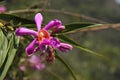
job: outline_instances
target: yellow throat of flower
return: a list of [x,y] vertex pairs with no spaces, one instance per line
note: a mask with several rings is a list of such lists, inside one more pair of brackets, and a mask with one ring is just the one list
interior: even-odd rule
[[42,40],[48,38],[46,39],[50,39],[50,37],[49,33],[45,30],[41,30],[39,31],[38,32],[38,41],[40,44]]

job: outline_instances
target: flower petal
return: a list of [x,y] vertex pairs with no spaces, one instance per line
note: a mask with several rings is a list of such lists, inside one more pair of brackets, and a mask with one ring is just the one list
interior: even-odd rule
[[28,59],[29,62],[33,64],[39,64],[39,62],[41,62],[39,57],[35,55],[32,55],[30,59]]
[[55,47],[60,44],[60,43],[59,39],[52,37],[51,37],[50,41],[50,45]]
[[0,13],[2,13],[6,11],[6,7],[4,6],[0,6]]
[[58,26],[62,25],[61,21],[56,19],[51,21],[43,28],[46,30],[50,30],[48,29],[55,27],[53,26]]
[[35,16],[35,21],[38,31],[41,29],[41,25],[42,25],[43,18],[41,13],[37,13]]
[[61,31],[65,29],[65,26],[56,26],[58,27],[54,27],[53,32],[54,33],[60,32]]
[[27,68],[23,65],[18,68],[22,71],[25,71],[26,69]]
[[36,52],[35,46],[35,42],[36,44],[37,39],[35,39],[27,46],[26,51],[27,55],[30,56],[34,53],[35,50]]
[[69,44],[63,43],[59,43],[61,44],[57,45],[57,49],[65,53],[69,50],[72,50],[73,47]]
[[45,64],[43,64],[41,58],[40,60],[40,56],[34,55],[32,55],[30,59],[27,60],[32,64],[33,68],[40,70],[44,69],[45,68]]
[[41,63],[37,64],[39,65],[35,65],[36,69],[41,70],[43,70],[45,68],[45,64]]
[[40,48],[42,52],[41,55],[43,55],[45,53],[50,42],[49,39],[45,39],[39,44],[39,48]]
[[37,37],[37,32],[36,31],[25,28],[19,27],[15,32],[17,36],[28,35],[32,35],[36,37]]

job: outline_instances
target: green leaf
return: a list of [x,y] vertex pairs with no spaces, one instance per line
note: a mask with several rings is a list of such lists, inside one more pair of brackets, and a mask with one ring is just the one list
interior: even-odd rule
[[87,28],[96,27],[103,25],[104,24],[98,24],[85,22],[81,22],[77,23],[74,23],[65,25],[65,29],[60,33],[65,33],[72,32],[78,30]]
[[79,49],[84,51],[88,53],[92,53],[91,54],[99,56],[107,60],[110,60],[108,58],[101,54],[93,51],[85,47],[84,47],[78,43],[73,40],[62,34],[61,35],[57,35],[57,37],[61,39],[61,40],[70,44]]
[[0,20],[2,20],[8,22],[13,21],[13,24],[16,25],[21,24],[19,23],[24,24],[34,24],[34,21],[33,21],[26,19],[16,16],[8,14],[0,14]]
[[9,45],[8,41],[6,37],[3,33],[1,29],[0,32],[0,41],[1,39],[0,44],[0,69],[3,64],[7,55],[9,49]]
[[62,62],[69,71],[73,77],[75,79],[73,80],[77,80],[77,79],[75,75],[75,74],[71,68],[71,66],[66,63],[68,62],[64,62],[66,61],[62,59],[57,53],[57,51],[55,55],[55,56],[58,60]]
[[9,49],[7,53],[7,56],[4,62],[4,63],[0,69],[0,80],[3,80],[5,77],[14,59],[16,52],[19,42],[19,38],[14,35],[13,33],[8,33],[12,35],[8,37],[11,39],[9,41],[9,45],[10,43]]

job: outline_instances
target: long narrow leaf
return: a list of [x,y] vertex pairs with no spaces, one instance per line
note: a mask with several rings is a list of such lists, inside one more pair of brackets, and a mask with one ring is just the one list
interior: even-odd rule
[[90,53],[94,55],[96,55],[108,60],[108,58],[104,56],[103,55],[93,51],[89,49],[84,47],[78,43],[73,40],[62,34],[61,35],[57,35],[57,38],[58,36],[61,40],[66,42],[74,46],[75,47],[88,53]]
[[[62,62],[69,71],[70,72],[74,79],[75,80],[77,80],[76,76],[75,75],[75,74],[71,68],[71,66],[67,64],[68,63],[64,61],[66,60],[64,60],[57,54],[55,55],[58,60]],[[57,53],[57,52],[56,51],[56,53]]]
[[5,62],[4,61],[4,66],[3,64],[1,69],[0,67],[0,80],[3,80],[5,77],[14,59],[15,55],[17,49],[16,49],[18,45],[19,41],[19,39],[13,35],[12,34],[10,41],[10,46],[9,50],[7,54],[8,54]]
[[5,35],[3,33],[1,29],[0,32],[0,41],[1,39],[0,44],[0,69],[3,64],[7,55],[9,48],[10,44],[9,44],[7,39]]
[[65,25],[65,30],[62,31],[62,33],[68,33],[78,30],[88,28],[94,27],[98,27],[104,24],[98,24],[85,22],[80,22],[78,23],[73,23]]
[[18,25],[19,23],[24,24],[34,24],[34,21],[33,21],[26,19],[16,16],[8,14],[0,14],[0,20],[3,20],[7,22],[13,21],[14,25]]

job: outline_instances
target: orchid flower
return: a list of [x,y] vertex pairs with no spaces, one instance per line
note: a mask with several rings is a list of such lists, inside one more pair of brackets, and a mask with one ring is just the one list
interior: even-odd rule
[[41,60],[38,56],[34,55],[32,55],[30,59],[27,60],[32,64],[32,67],[39,70],[43,70],[45,68],[45,64],[43,64]]
[[54,57],[54,49],[57,49],[65,53],[69,50],[73,49],[72,48],[72,46],[68,44],[60,42],[61,41],[57,38],[51,35],[54,34],[66,28],[63,26],[61,21],[56,19],[51,21],[46,25],[45,26],[44,28],[41,28],[42,24],[43,18],[41,14],[42,13],[38,13],[36,14],[34,19],[37,27],[37,31],[31,30],[26,28],[20,27],[15,31],[15,32],[17,36],[28,35],[34,36],[34,38],[32,42],[26,47],[26,52],[28,56],[34,55],[32,54],[36,52],[39,50],[43,51],[42,52],[41,55],[43,55],[47,50],[49,54],[47,56],[48,61],[50,59],[55,59],[53,58],[49,58],[51,57],[49,56]]
[[40,57],[36,55],[32,55],[28,60],[27,64],[26,62],[18,68],[20,69],[20,70],[24,72],[25,70],[26,72],[27,67],[29,67],[33,69],[42,70],[45,68],[45,64],[43,63],[42,62],[41,58]]

